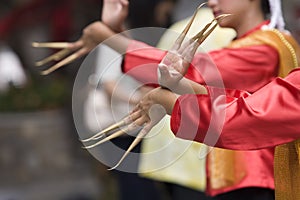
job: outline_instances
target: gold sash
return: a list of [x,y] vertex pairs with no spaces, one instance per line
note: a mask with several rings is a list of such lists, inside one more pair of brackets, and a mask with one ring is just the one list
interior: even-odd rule
[[[300,199],[300,140],[288,144],[279,146],[275,148],[274,169],[274,173],[276,192],[276,200],[291,200]],[[291,36],[280,32],[277,30],[273,29],[271,30],[258,30],[246,37],[234,41],[227,47],[232,48],[240,48],[248,46],[261,45],[268,45],[276,49],[279,55],[279,62],[278,76],[285,77],[293,68],[298,67],[298,63],[300,59],[300,53],[298,44]],[[243,177],[246,173],[244,162],[236,157],[240,157],[243,152],[221,149],[215,148],[209,155],[208,160],[210,164],[209,169],[211,178],[210,185],[211,189],[219,189],[237,184]]]
[[209,153],[208,158],[209,175],[210,179],[209,183],[211,189],[219,189],[224,188],[235,185],[236,184],[243,179],[246,174],[245,165],[244,167],[245,162],[244,158],[243,153],[242,151],[236,151],[217,148],[213,148],[211,152]]
[[276,200],[296,200],[300,199],[300,156],[299,152],[300,148],[300,140],[298,140],[293,142],[276,147],[274,162],[275,186],[275,190]]

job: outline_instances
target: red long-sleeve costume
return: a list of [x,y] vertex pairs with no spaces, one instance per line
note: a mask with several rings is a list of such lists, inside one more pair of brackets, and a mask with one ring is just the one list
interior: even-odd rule
[[[225,48],[220,50],[212,51],[205,55],[201,53],[196,54],[186,75],[187,78],[202,84],[213,86],[245,90],[251,93],[256,91],[274,79],[278,75],[279,57],[277,50],[269,45],[257,45],[247,46],[240,48]],[[208,101],[209,97],[203,98],[203,95],[183,95],[177,102],[172,115],[172,129],[177,136],[183,138],[203,142],[206,131],[210,125],[211,112],[208,106],[209,102],[199,105],[195,101],[195,97],[200,103],[203,101]],[[273,167],[274,149],[263,149],[258,151],[245,151],[244,154],[246,165],[245,164],[246,175],[239,183],[229,187],[216,189],[208,188],[209,195],[215,195],[236,189],[246,187],[257,187],[274,188],[273,171]],[[157,65],[166,53],[164,51],[160,51],[143,43],[133,41],[127,50],[123,67],[124,72],[147,84],[157,84]],[[235,129],[234,136],[229,138],[239,137],[247,132],[248,126],[241,120],[239,129]],[[229,139],[222,142],[222,137],[217,140],[213,138],[218,146],[231,145],[226,147],[234,147],[234,143]],[[246,34],[245,37],[259,29],[260,27],[257,28]],[[248,148],[241,148],[245,141],[240,146],[236,146],[235,150],[239,148],[246,150]],[[199,119],[199,113],[195,112],[200,109],[200,121]],[[218,125],[215,119],[213,124]],[[201,114],[207,112],[207,116]],[[254,131],[256,127],[251,127]],[[266,129],[266,134],[270,134]],[[231,134],[229,130],[228,135]],[[226,120],[228,119],[226,114]]]
[[[171,122],[171,128],[177,137],[193,140],[224,148],[242,150],[257,149],[277,146],[274,162],[274,170],[276,187],[275,189],[276,199],[281,200],[292,200],[300,198],[300,194],[299,190],[300,184],[300,102],[300,68],[293,70],[285,79],[278,78],[252,95],[248,93],[227,90],[225,94],[220,96],[220,88],[209,88],[209,95],[199,95],[197,98],[198,102],[194,104],[188,96],[183,96],[178,99],[172,113]],[[185,129],[187,127],[192,127],[196,126],[198,130],[195,137],[191,137]],[[194,109],[195,104],[200,112],[200,121],[198,115],[194,115],[189,110]],[[207,121],[214,119],[214,123],[209,124],[213,126],[208,127]],[[192,123],[197,118],[198,125]],[[210,138],[219,138],[216,140],[210,140]]]
[[[226,90],[226,96],[215,98],[208,97],[219,93],[220,88],[208,88],[211,95],[198,95],[198,101],[197,105],[192,105],[188,94],[179,98],[174,108],[171,119],[171,127],[173,132],[179,137],[187,139],[192,139],[199,142],[204,142],[208,144],[230,149],[245,150],[258,149],[272,147],[293,141],[300,138],[300,68],[293,70],[285,79],[278,78],[253,94],[238,92],[239,91]],[[220,127],[213,127],[210,133],[215,135],[219,138],[216,144],[210,144],[210,141],[205,141],[206,131],[208,127],[207,121],[210,121],[213,112],[221,112],[226,112],[225,120],[219,119],[222,124],[222,128],[221,132],[217,131]],[[188,131],[179,127],[190,127],[197,126],[198,131],[195,138],[191,138],[187,135]],[[193,112],[186,112],[196,106],[197,106],[201,113],[200,121],[198,116],[193,116]],[[221,108],[218,102],[222,102],[222,98],[226,99],[226,106]],[[219,124],[218,118],[214,118],[215,125]],[[194,124],[195,120],[198,124]],[[211,102],[212,99],[216,102]]]

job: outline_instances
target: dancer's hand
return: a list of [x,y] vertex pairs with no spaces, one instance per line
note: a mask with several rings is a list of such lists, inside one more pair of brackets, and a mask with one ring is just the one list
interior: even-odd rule
[[110,28],[100,21],[96,21],[85,27],[79,40],[70,44],[69,48],[73,50],[79,49],[78,53],[80,56],[84,55],[88,53],[96,47],[97,45],[115,34]]
[[126,18],[128,15],[128,9],[129,1],[127,0],[104,0],[103,4],[102,15],[101,20],[108,26],[113,30],[116,32],[120,32],[124,31],[124,22]]
[[138,126],[143,127],[142,132],[145,134],[149,132],[166,114],[171,114],[176,101],[178,97],[177,95],[168,90],[167,90],[160,88],[156,88],[147,93],[140,101],[129,115],[132,123],[136,126]]
[[116,51],[121,53],[125,52],[131,40],[124,36],[117,34],[111,29],[101,21],[96,21],[87,26],[83,31],[81,38],[74,42],[50,42],[42,43],[34,42],[32,45],[39,48],[44,47],[61,49],[60,51],[36,63],[37,66],[41,66],[51,61],[57,61],[57,63],[41,73],[44,75],[48,74],[61,67],[68,64],[92,51],[96,46],[102,42],[110,47]]
[[173,90],[179,85],[179,81],[184,77],[191,62],[187,60],[181,55],[176,52],[169,51],[160,63],[159,62],[158,69],[158,78],[159,84],[163,87]]

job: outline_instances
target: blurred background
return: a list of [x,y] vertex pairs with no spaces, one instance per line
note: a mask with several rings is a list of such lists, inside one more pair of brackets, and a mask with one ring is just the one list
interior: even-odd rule
[[[0,200],[35,200],[39,199],[48,200],[52,199],[67,200],[113,200],[118,199],[118,189],[113,175],[107,172],[107,168],[91,156],[88,152],[81,148],[73,121],[72,112],[72,88],[77,71],[84,57],[47,76],[40,76],[40,69],[33,66],[36,61],[46,57],[55,52],[47,49],[35,49],[30,46],[33,41],[75,41],[80,37],[82,29],[88,24],[100,18],[102,1],[96,0],[0,0]],[[131,0],[129,21],[131,28],[155,26],[167,28],[173,23],[191,15],[199,1],[161,0]],[[288,28],[300,43],[300,2],[296,0],[283,1],[284,13]],[[148,44],[156,45],[156,41],[149,38]]]

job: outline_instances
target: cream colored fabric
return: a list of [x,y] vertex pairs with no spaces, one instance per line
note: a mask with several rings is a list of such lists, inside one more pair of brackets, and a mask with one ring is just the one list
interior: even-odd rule
[[[199,51],[204,52],[202,51],[209,52],[207,51],[218,49],[228,45],[235,36],[236,34],[234,30],[233,29],[217,27],[211,34],[201,45],[198,50]],[[158,43],[157,47],[163,49],[167,50],[171,48],[174,43],[175,40],[179,35],[184,28],[185,26],[188,22],[190,18],[183,20],[176,23],[169,28],[164,34],[161,39]],[[208,8],[202,8],[198,13],[193,24],[189,31],[187,36],[191,38],[193,36],[197,33],[208,23],[213,19],[213,15],[210,9]]]
[[142,147],[142,153],[140,159],[139,171],[142,176],[156,180],[174,183],[202,191],[204,190],[206,186],[205,163],[206,147],[198,143],[183,140],[175,137],[171,132],[169,124],[171,119],[167,116],[148,134],[147,138],[143,140]]
[[[176,138],[170,130],[170,118],[166,117],[165,119],[152,129],[147,138],[143,140],[142,147],[142,151],[139,169],[141,176],[161,181],[174,183],[198,190],[203,191],[206,189],[206,157],[207,147],[201,144]],[[205,52],[225,46],[235,37],[235,32],[231,29],[222,29],[218,27],[206,40],[199,49],[199,51]],[[176,39],[187,23],[189,19],[186,19],[175,24],[165,33],[158,44],[158,47],[165,50],[170,49]],[[191,37],[202,29],[206,24],[212,20],[213,16],[209,8],[203,8],[198,14],[189,32],[188,36]]]

